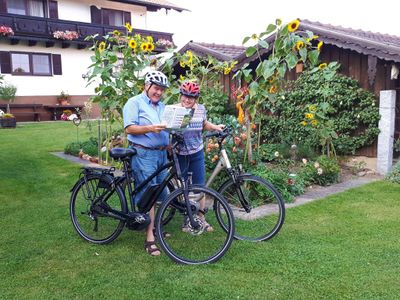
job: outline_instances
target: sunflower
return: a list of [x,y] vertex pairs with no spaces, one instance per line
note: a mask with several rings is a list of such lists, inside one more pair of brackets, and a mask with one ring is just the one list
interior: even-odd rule
[[320,51],[324,43],[321,41],[320,41],[317,46],[317,50]]
[[120,36],[121,33],[117,30],[114,30],[113,33],[113,35],[118,36]]
[[296,20],[293,21],[288,24],[288,30],[289,32],[293,32],[297,30],[299,26],[300,22],[297,18]]
[[321,70],[326,68],[327,66],[327,64],[326,63],[322,63],[318,66],[319,70],[320,68]]
[[148,50],[148,44],[146,43],[142,43],[140,47],[143,52],[147,52]]
[[180,63],[179,63],[182,68],[185,68],[186,65],[184,61],[180,61]]
[[125,27],[126,28],[128,32],[132,32],[132,28],[133,29],[130,23],[128,22],[126,22]]
[[100,43],[98,47],[98,49],[100,53],[104,51],[106,47],[106,43],[104,41]]
[[193,53],[190,51],[186,51],[186,53],[185,53],[188,57],[187,64],[188,64],[192,63],[193,57]]
[[229,67],[225,67],[224,70],[224,75],[227,75],[231,72],[231,68]]
[[150,42],[148,44],[148,49],[147,50],[148,52],[152,52],[155,48],[154,44]]
[[269,90],[269,93],[274,94],[277,92],[277,87],[273,85],[272,85]]
[[317,108],[317,106],[315,105],[311,105],[310,104],[309,109],[311,112],[316,112]]
[[137,45],[136,41],[134,39],[130,39],[128,43],[129,47],[133,49],[136,49]]
[[310,113],[306,113],[305,116],[306,119],[311,119],[309,120],[314,119],[314,114]]
[[318,123],[318,121],[314,119],[314,120],[311,121],[312,126],[316,126]]
[[300,122],[301,125],[306,126],[308,123],[305,121]]
[[296,44],[296,49],[299,50],[304,47],[304,42],[302,41],[298,41]]

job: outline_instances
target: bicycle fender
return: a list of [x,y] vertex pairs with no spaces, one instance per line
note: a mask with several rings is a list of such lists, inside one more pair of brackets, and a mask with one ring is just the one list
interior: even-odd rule
[[89,179],[89,178],[98,177],[102,179],[104,181],[109,184],[113,187],[114,185],[114,180],[113,176],[112,176],[108,174],[90,174],[82,177],[78,180],[70,190],[71,193],[81,182],[85,180],[85,177]]

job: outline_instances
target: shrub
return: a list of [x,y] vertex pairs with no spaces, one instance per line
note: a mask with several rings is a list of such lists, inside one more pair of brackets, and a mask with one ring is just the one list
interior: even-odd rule
[[340,168],[336,160],[323,155],[317,158],[316,161],[305,161],[304,167],[300,170],[299,174],[307,185],[313,184],[317,184],[323,186],[329,185],[338,182],[340,173]]
[[84,153],[89,155],[92,156],[97,156],[98,154],[98,146],[97,139],[93,137],[92,137],[88,140],[81,142],[73,142],[66,145],[64,151],[65,154],[69,154],[71,155],[78,156],[79,153],[81,149]]
[[338,63],[332,63],[326,68],[315,72],[309,71],[304,72],[297,80],[288,84],[287,91],[278,95],[273,107],[268,108],[267,113],[261,114],[263,116],[262,137],[272,143],[284,143],[293,144],[306,143],[318,149],[321,141],[316,137],[313,128],[300,125],[304,118],[304,114],[308,105],[327,103],[330,109],[326,117],[333,122],[332,128],[338,136],[332,142],[338,154],[353,154],[358,149],[373,143],[377,137],[378,133],[379,110],[376,106],[376,100],[373,94],[360,88],[357,81],[349,77],[337,73]]
[[391,182],[396,183],[400,183],[400,162],[397,162],[393,167],[391,171],[385,176],[385,179]]

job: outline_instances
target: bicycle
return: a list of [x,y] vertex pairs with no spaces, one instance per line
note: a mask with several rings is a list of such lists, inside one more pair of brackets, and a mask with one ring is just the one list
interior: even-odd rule
[[[115,175],[115,168],[104,169],[84,167],[77,182],[71,190],[70,209],[70,216],[74,227],[78,234],[86,241],[98,244],[109,244],[118,237],[125,226],[132,230],[144,230],[150,222],[147,213],[155,203],[165,187],[170,191],[167,199],[160,204],[155,217],[155,227],[156,239],[165,253],[175,262],[185,264],[202,264],[215,262],[221,258],[229,248],[232,242],[234,233],[234,216],[228,204],[220,194],[209,188],[202,186],[190,185],[188,181],[183,179],[176,154],[176,149],[183,140],[177,133],[171,133],[174,141],[170,151],[173,159],[157,169],[152,175],[139,185],[135,185],[130,163],[131,157],[136,154],[136,150],[128,148],[115,148],[110,151],[111,157],[122,162],[123,166],[123,176]],[[140,202],[136,205],[134,199],[136,194],[142,190],[152,179],[165,169],[169,170],[168,175],[160,185],[151,185],[145,192]],[[207,216],[207,221],[212,222],[216,225],[220,224],[222,217],[224,226],[215,226],[215,230],[211,233],[206,232],[202,220],[198,215],[199,211]],[[197,198],[206,197],[207,209],[200,211],[198,202],[192,200],[194,194]],[[182,225],[187,217],[189,221],[189,232],[182,232]],[[125,192],[131,201],[129,209]],[[179,183],[177,188],[173,183],[176,179]]]
[[[240,165],[237,169],[232,166],[223,142],[231,133],[229,128],[225,128],[223,132],[210,133],[205,136],[207,138],[216,137],[219,147],[219,160],[215,168],[207,181],[206,186],[210,187],[217,175],[224,169],[227,171],[228,178],[217,190],[228,202],[235,216],[235,238],[240,240],[261,241],[265,241],[274,237],[279,231],[284,223],[285,213],[285,206],[283,198],[274,186],[269,182],[262,178],[243,171]],[[219,214],[217,208],[218,219],[221,225],[225,226],[222,214]]]

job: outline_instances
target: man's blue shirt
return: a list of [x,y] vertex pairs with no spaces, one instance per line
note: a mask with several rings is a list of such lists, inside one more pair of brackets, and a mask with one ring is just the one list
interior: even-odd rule
[[[161,124],[161,118],[165,108],[165,106],[160,100],[156,106],[152,105],[150,98],[144,92],[127,100],[123,110],[124,129],[125,128],[131,125],[150,125]],[[128,140],[135,144],[139,144],[146,147],[159,147],[168,145],[169,141],[167,132],[163,130],[160,134],[151,132],[141,135],[136,135],[128,134]]]

